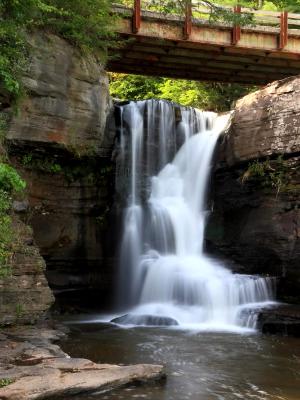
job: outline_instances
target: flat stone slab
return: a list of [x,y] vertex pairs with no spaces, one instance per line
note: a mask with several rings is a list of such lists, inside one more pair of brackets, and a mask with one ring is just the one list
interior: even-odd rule
[[163,379],[165,375],[164,366],[143,364],[128,366],[122,366],[106,364],[98,364],[86,359],[72,358],[62,351],[58,345],[51,343],[52,340],[57,340],[63,336],[62,332],[47,328],[26,328],[19,327],[11,329],[6,329],[1,333],[0,350],[0,380],[8,384],[0,389],[0,400],[20,400],[47,399],[55,398],[88,392],[92,392],[112,389],[135,382],[143,382]]
[[[17,376],[16,381],[1,389],[0,390],[0,400],[25,400],[42,399],[82,393],[115,388],[131,383],[162,379],[165,375],[163,367],[158,365],[148,365],[142,364],[130,366],[121,366],[102,364],[96,364],[88,360],[82,359],[62,359],[59,358],[55,359],[42,361],[38,366],[40,373],[36,376],[37,367],[33,368],[27,367],[23,377]],[[17,374],[10,373],[10,379],[15,379]]]

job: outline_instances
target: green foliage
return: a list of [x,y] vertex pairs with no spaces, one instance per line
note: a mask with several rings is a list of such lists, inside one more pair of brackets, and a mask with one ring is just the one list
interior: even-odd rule
[[14,380],[10,378],[3,378],[1,379],[0,380],[0,388],[2,388],[9,385],[10,384],[14,382]]
[[262,187],[267,188],[274,188],[276,191],[276,196],[282,191],[289,187],[289,178],[290,168],[287,162],[283,158],[282,156],[278,156],[276,160],[271,161],[268,159],[264,161],[255,160],[255,161],[249,163],[247,170],[244,173],[242,177],[242,182],[246,181],[251,180],[258,182]]
[[279,10],[286,10],[288,11],[297,13],[300,12],[300,1],[298,0],[273,0],[269,3],[272,3],[278,11]]
[[10,275],[9,261],[11,254],[11,244],[13,237],[11,226],[11,219],[8,213],[11,207],[11,197],[4,191],[0,189],[0,278]]
[[99,226],[99,227],[103,228],[107,227],[109,212],[110,214],[110,206],[109,208],[108,206],[103,209],[102,213],[96,217],[96,222]]
[[126,74],[110,73],[110,91],[112,96],[121,100],[140,100],[154,98],[159,96],[160,90],[160,84],[162,84],[164,80],[163,78],[150,77],[146,77],[139,75],[130,75]]
[[14,237],[12,229],[12,221],[9,214],[12,202],[12,198],[15,194],[20,193],[25,189],[26,185],[14,168],[5,163],[0,163],[0,278],[2,278],[10,275],[10,259],[13,253],[12,248]]
[[[212,22],[217,21],[221,21],[229,23],[244,25],[251,25],[253,22],[253,17],[251,13],[245,12],[240,14],[236,14],[230,9],[224,7],[224,5],[234,5],[238,2],[234,1],[227,1],[221,0],[217,2],[212,2],[208,0],[203,0],[198,2],[200,6],[206,6],[210,12],[209,11],[209,15],[205,14],[201,14],[201,11],[197,12],[197,9],[194,9],[193,16],[196,17],[208,18]],[[186,5],[186,0],[147,0],[147,9],[149,10],[158,12],[166,14],[177,14],[181,15],[185,13]],[[133,6],[133,0],[121,0],[119,2],[129,7]],[[250,2],[245,1],[246,4]]]
[[[200,7],[198,11],[194,6],[193,17],[207,19],[212,22],[226,22],[232,24],[238,24],[242,26],[249,25],[255,25],[255,22],[251,13],[245,12],[238,14],[232,13],[232,7],[239,4],[243,7],[251,9],[260,9],[276,11],[283,10],[294,12],[300,12],[300,0],[220,0],[216,1],[204,0],[200,0],[198,3]],[[147,9],[158,12],[168,14],[178,14],[182,15],[185,11],[185,0],[147,0]],[[119,2],[129,7],[133,7],[133,0],[119,0]],[[205,6],[209,11],[209,15],[201,13],[201,7]]]
[[[2,91],[6,92],[6,96],[12,100],[16,99],[22,92],[20,78],[28,63],[28,47],[26,41],[26,32],[38,28],[46,30],[60,35],[84,51],[92,51],[100,54],[105,58],[106,50],[110,40],[114,37],[112,26],[115,19],[110,13],[111,0],[0,0],[0,87]],[[0,111],[1,109],[1,97],[0,99]]]
[[[205,6],[210,9],[212,14],[216,14],[213,18],[221,19],[225,20],[230,21],[232,17],[229,13],[224,12],[224,6],[233,6],[239,4],[243,7],[254,9],[266,9],[281,10],[285,9],[290,11],[294,11],[299,10],[300,4],[300,0],[220,0],[216,1],[204,0],[199,1],[200,6]],[[149,0],[150,6],[153,10],[168,13],[173,12],[182,13],[185,8],[185,0]],[[123,4],[124,3],[128,5],[132,4],[132,0],[123,0]],[[245,17],[249,19],[249,16]]]
[[18,303],[16,306],[16,314],[17,318],[19,318],[23,315],[24,311],[24,308],[22,304]]
[[[7,124],[7,114],[1,113],[0,111],[0,156],[2,155],[1,153],[5,150],[3,149],[2,151],[2,146],[4,142],[6,136]],[[1,157],[0,159],[1,161]]]
[[41,171],[48,174],[60,174],[64,176],[68,183],[75,182],[79,180],[83,180],[89,184],[105,184],[113,169],[111,165],[100,167],[95,158],[88,161],[84,158],[74,158],[65,163],[63,159],[61,158],[47,156],[42,158],[38,154],[28,153],[22,157],[20,161],[23,166],[34,171]]
[[110,90],[112,96],[121,100],[140,100],[153,98],[173,101],[186,106],[191,106],[207,110],[211,110],[219,112],[230,110],[234,102],[239,98],[255,89],[254,87],[235,84],[209,83],[181,80],[174,80],[166,78],[157,78],[134,75],[118,74],[110,74]]
[[23,181],[15,169],[9,165],[5,163],[0,163],[0,190],[2,190],[10,194],[14,193],[21,192],[25,189],[26,185],[25,181]]
[[27,153],[29,154],[24,155],[21,161],[24,167],[31,169],[38,170],[48,173],[55,174],[60,173],[63,171],[62,167],[57,160],[49,157],[46,157],[42,159],[38,157],[36,157],[31,153]]

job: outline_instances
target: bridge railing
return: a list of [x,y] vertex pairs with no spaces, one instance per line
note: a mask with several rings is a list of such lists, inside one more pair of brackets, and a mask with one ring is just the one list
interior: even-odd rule
[[[183,37],[187,40],[191,35],[193,25],[200,21],[212,22],[212,15],[217,15],[218,11],[227,13],[228,16],[232,11],[233,15],[238,14],[239,18],[232,18],[232,22],[223,22],[224,25],[232,28],[232,44],[234,45],[238,43],[241,37],[242,29],[249,29],[249,26],[241,26],[238,21],[243,19],[241,17],[245,15],[251,16],[249,19],[252,27],[260,28],[273,31],[278,33],[278,49],[281,50],[285,47],[288,41],[288,36],[292,34],[300,36],[300,14],[290,13],[284,11],[280,12],[248,9],[238,5],[233,7],[213,5],[213,8],[204,2],[197,0],[183,0],[176,2],[177,6],[170,6],[170,1],[166,0],[119,0],[120,3],[128,9],[132,10],[133,28],[133,33],[138,33],[140,29],[143,13],[149,11],[166,17],[171,16],[176,17],[183,22]],[[215,19],[213,23],[218,23]]]

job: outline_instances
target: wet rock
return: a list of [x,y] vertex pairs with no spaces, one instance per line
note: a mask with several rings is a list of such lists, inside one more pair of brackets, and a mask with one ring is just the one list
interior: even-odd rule
[[176,326],[180,324],[174,319],[169,317],[164,316],[146,315],[141,315],[127,314],[125,315],[120,317],[114,318],[111,322],[122,325],[132,325],[155,326]]
[[97,364],[89,360],[76,358],[71,358],[57,346],[50,342],[64,335],[62,332],[51,329],[47,327],[33,328],[20,328],[20,338],[15,328],[5,329],[7,340],[0,342],[0,378],[7,380],[8,385],[0,389],[0,400],[28,400],[67,396],[80,393],[112,389],[130,383],[161,379],[165,377],[164,367],[157,365],[143,365],[123,366],[104,364]]
[[[299,154],[300,150],[300,77],[294,77],[275,82],[256,92],[249,95],[238,101],[234,114],[231,128],[220,141],[217,156],[217,165],[213,179],[213,211],[209,218],[207,229],[207,245],[210,251],[227,257],[235,261],[234,271],[249,274],[264,274],[278,277],[279,283],[277,297],[286,302],[300,303],[300,269],[299,265],[300,253],[300,158]],[[254,162],[263,163],[268,156],[270,160],[270,168],[259,177],[247,176],[249,164]],[[283,156],[282,161],[278,161],[279,154]],[[271,173],[276,177],[271,183]]]
[[[18,378],[12,383],[0,390],[0,398],[3,400],[26,400],[41,399],[52,396],[64,396],[115,388],[125,385],[129,383],[161,379],[164,375],[163,367],[156,365],[145,365],[143,364],[132,366],[100,365],[83,359],[67,360],[57,359],[43,362],[39,365],[40,373],[37,375],[34,369],[30,375],[30,369],[26,369],[26,376]],[[15,380],[14,374],[10,373],[10,379]]]
[[22,213],[28,211],[29,207],[29,202],[26,200],[22,201],[14,201],[12,206],[13,210],[17,213]]
[[259,314],[258,321],[258,327],[263,333],[281,335],[286,335],[291,336],[300,337],[300,306],[283,305],[275,308],[264,310]]

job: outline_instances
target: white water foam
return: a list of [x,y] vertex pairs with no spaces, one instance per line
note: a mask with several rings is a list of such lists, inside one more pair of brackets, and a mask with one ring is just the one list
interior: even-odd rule
[[[204,253],[204,237],[207,214],[207,192],[214,150],[219,136],[228,125],[229,115],[216,116],[216,114],[186,109],[181,110],[181,123],[176,127],[173,104],[161,101],[151,102],[133,102],[122,108],[122,115],[127,115],[127,123],[130,127],[128,137],[121,133],[121,148],[122,162],[126,164],[126,142],[127,144],[127,163],[130,163],[130,190],[125,218],[121,257],[120,292],[121,303],[127,305],[127,316],[115,322],[130,325],[153,325],[153,321],[160,325],[162,321],[188,329],[205,330],[236,331],[240,332],[254,330],[256,323],[255,310],[273,303],[273,283],[272,278],[234,274],[220,263]],[[143,187],[145,179],[153,170],[153,139],[151,135],[158,128],[158,148],[155,153],[160,172],[151,178],[150,192],[147,202],[143,201]],[[180,132],[185,141],[171,162],[167,162],[170,155],[170,147],[176,151],[176,136]]]

